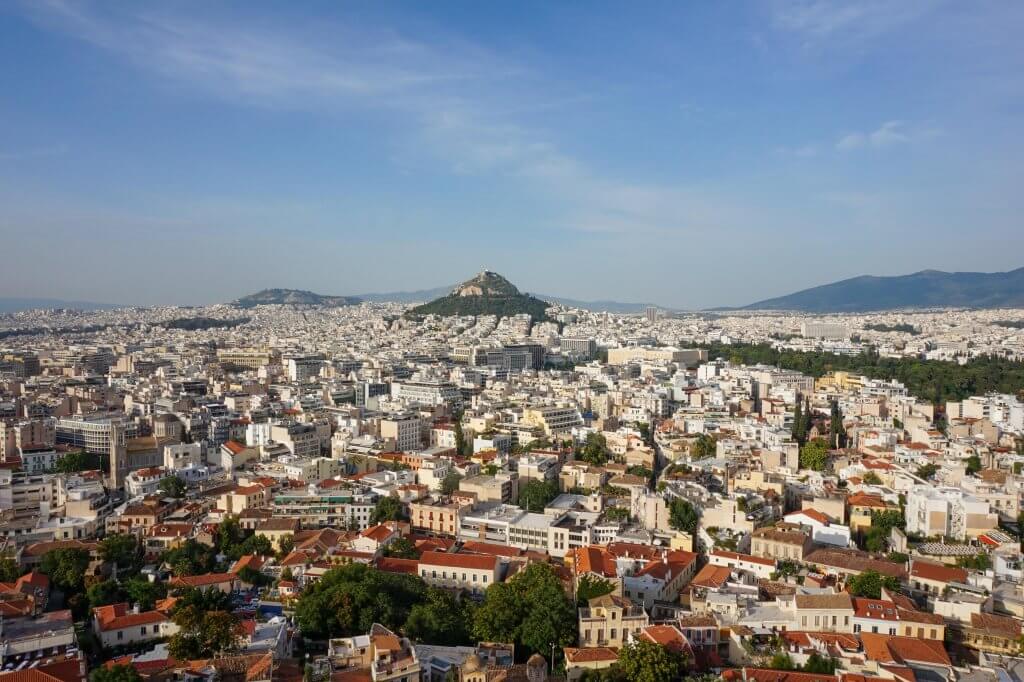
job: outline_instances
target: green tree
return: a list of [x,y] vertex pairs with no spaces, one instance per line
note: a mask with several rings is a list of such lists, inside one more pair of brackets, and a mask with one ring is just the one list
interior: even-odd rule
[[18,562],[9,556],[4,556],[0,558],[0,582],[14,582],[22,575],[22,571]]
[[89,454],[84,451],[72,451],[60,457],[56,462],[54,466],[55,473],[71,474],[83,471],[97,469],[100,465],[98,457],[94,455]]
[[450,592],[432,588],[428,588],[424,602],[412,606],[404,627],[405,634],[415,641],[445,646],[456,646],[475,644],[469,631],[472,621],[472,602],[466,599],[458,600]]
[[236,517],[230,516],[222,521],[217,528],[217,533],[215,539],[216,548],[220,553],[228,554],[229,548],[242,543],[245,539],[245,533]]
[[899,590],[899,580],[892,576],[884,576],[873,570],[868,570],[850,578],[847,582],[846,589],[852,596],[880,599],[882,587],[888,590]]
[[83,592],[85,574],[90,562],[90,556],[88,551],[77,548],[60,548],[44,554],[39,569],[48,576],[52,584],[58,588],[67,595]]
[[237,574],[239,579],[243,582],[258,588],[265,586],[271,583],[272,579],[265,574],[249,565],[245,565]]
[[406,559],[417,559],[420,555],[412,541],[405,537],[401,537],[389,543],[383,551],[384,556]]
[[157,601],[166,597],[167,593],[166,583],[159,581],[150,581],[143,577],[136,576],[124,582],[122,586],[127,596],[128,601],[138,604],[141,610],[145,611],[154,609]]
[[691,445],[689,450],[691,459],[698,460],[714,457],[717,451],[717,441],[711,435],[701,433]]
[[555,498],[558,494],[558,489],[557,484],[552,481],[543,481],[536,479],[532,479],[520,487],[518,503],[521,508],[529,512],[542,512],[549,502]]
[[992,563],[991,558],[986,553],[980,553],[973,556],[961,557],[957,558],[957,565],[961,567],[979,571],[985,571],[992,567]]
[[94,584],[88,588],[86,593],[90,607],[94,608],[101,606],[118,603],[126,601],[127,594],[116,580],[105,580]]
[[611,454],[605,436],[598,432],[592,432],[588,434],[582,447],[577,450],[576,459],[586,462],[595,466],[603,466],[609,461]]
[[785,651],[774,654],[767,665],[771,669],[789,671],[795,670],[796,666],[791,657]]
[[168,650],[173,657],[180,661],[192,660],[225,654],[237,650],[239,641],[238,631],[239,618],[232,613],[224,610],[205,611],[194,605],[189,605],[182,608],[176,608],[172,618],[175,624],[179,626],[179,631],[171,637],[168,643]]
[[505,641],[517,643],[517,650],[528,656],[532,653],[548,653],[552,644],[557,647],[570,646],[577,638],[577,620],[575,604],[567,597],[559,579],[550,565],[534,562],[518,573],[508,582],[491,585],[486,591],[484,601],[475,612],[472,631],[478,641]]
[[362,564],[349,564],[328,571],[321,579],[304,589],[296,605],[295,618],[305,637],[315,639],[366,634],[375,621],[396,632],[404,625],[413,606],[425,600],[427,587],[418,576],[383,572]]
[[839,449],[846,446],[846,433],[841,412],[837,401],[833,400],[831,404],[830,427],[830,442],[833,448]]
[[797,399],[795,404],[793,420],[791,431],[791,436],[799,445],[803,445],[806,440],[806,432],[801,401]]
[[131,665],[121,664],[115,665],[101,665],[89,673],[89,682],[142,682],[142,678],[135,668]]
[[938,471],[939,467],[934,464],[931,463],[919,466],[915,473],[917,477],[927,480],[932,478]]
[[879,485],[883,482],[876,472],[870,470],[863,478],[863,483],[870,485]]
[[184,498],[187,490],[187,485],[182,479],[176,476],[167,476],[158,483],[158,488],[164,496],[179,499]]
[[179,610],[190,607],[194,607],[201,612],[226,611],[232,610],[232,604],[230,595],[219,590],[203,590],[191,587],[187,587],[176,591],[175,613]]
[[690,502],[680,498],[675,498],[671,503],[669,511],[669,522],[671,527],[677,530],[692,534],[696,533],[699,517],[697,511]]
[[294,550],[295,544],[294,538],[292,534],[286,534],[278,539],[278,553],[281,558],[285,557],[291,553]]
[[200,575],[213,572],[216,567],[216,558],[214,549],[193,539],[187,539],[182,546],[166,551],[162,556],[162,561],[168,565],[175,576],[189,576]]
[[818,438],[804,444],[800,449],[799,459],[801,468],[817,471],[824,471],[828,462],[828,443],[823,439]]
[[982,467],[981,461],[979,455],[973,455],[966,459],[966,473],[973,475],[980,471]]
[[441,483],[440,490],[442,495],[449,496],[453,494],[459,490],[459,485],[463,477],[456,471],[452,469],[444,478]]
[[101,559],[115,567],[116,574],[120,575],[123,570],[134,574],[142,567],[143,557],[143,549],[141,544],[134,535],[126,533],[119,533],[106,536],[99,544],[98,552]]
[[578,580],[576,587],[576,596],[578,606],[583,607],[588,603],[590,599],[612,593],[616,587],[614,582],[595,577],[590,574],[586,574]]
[[371,525],[379,524],[385,521],[395,521],[402,520],[405,515],[401,501],[397,497],[388,495],[380,498],[377,502],[371,515],[369,520]]
[[802,667],[802,671],[808,673],[828,675],[834,674],[837,667],[837,663],[835,659],[812,652],[807,661]]
[[684,670],[684,661],[681,655],[662,646],[646,640],[640,640],[632,644],[622,647],[619,652],[618,665],[627,678],[633,682],[660,682],[679,679],[682,675]]

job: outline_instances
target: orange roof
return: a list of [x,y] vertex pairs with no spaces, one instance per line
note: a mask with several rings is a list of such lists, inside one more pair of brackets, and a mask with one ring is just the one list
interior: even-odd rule
[[615,650],[607,647],[583,648],[583,649],[567,647],[563,649],[566,660],[571,663],[586,663],[607,662],[612,663],[617,661],[618,655]]
[[420,565],[437,566],[452,568],[461,568],[473,570],[496,570],[498,561],[497,557],[489,555],[463,554],[454,554],[429,551],[423,553],[420,559]]
[[892,663],[903,664],[916,662],[937,665],[952,666],[951,661],[942,641],[921,639],[872,633],[862,632],[861,636],[865,657],[869,660],[881,663]]
[[956,582],[963,583],[967,581],[968,571],[962,568],[952,567],[940,564],[915,560],[911,564],[910,576],[917,578],[945,583]]
[[133,613],[129,611],[127,602],[98,607],[92,611],[101,631],[110,631],[169,621],[169,617],[164,613],[157,611],[148,611],[140,613]]
[[653,643],[658,644],[666,648],[676,650],[682,650],[687,647],[687,642],[682,632],[674,626],[670,625],[653,625],[642,629],[640,635]]
[[702,587],[712,589],[719,589],[728,581],[731,576],[731,571],[728,567],[718,566],[707,564],[700,570],[691,582],[691,586]]
[[380,543],[385,541],[395,533],[395,531],[386,525],[381,524],[367,528],[362,532],[361,536],[372,540],[375,542]]
[[593,573],[608,578],[614,578],[618,575],[614,558],[606,548],[591,545],[573,550],[574,562],[574,569],[577,576],[588,573]]
[[796,511],[786,515],[785,517],[788,521],[792,517],[805,516],[818,522],[827,525],[831,524],[831,519],[823,513],[813,509],[804,509],[802,510]]

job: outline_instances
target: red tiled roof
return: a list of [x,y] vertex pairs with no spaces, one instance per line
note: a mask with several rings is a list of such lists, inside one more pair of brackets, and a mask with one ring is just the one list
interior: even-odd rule
[[427,551],[420,558],[420,565],[437,566],[452,568],[462,568],[474,570],[495,570],[498,562],[496,557],[488,555],[462,554],[453,554]]
[[967,579],[968,573],[965,569],[916,560],[911,564],[910,576],[917,578],[945,583],[954,582],[964,583]]

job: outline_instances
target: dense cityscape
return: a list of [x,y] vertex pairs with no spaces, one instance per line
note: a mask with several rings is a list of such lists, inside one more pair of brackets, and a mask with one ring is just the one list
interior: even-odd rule
[[0,682],[1024,682],[1024,48],[1024,1],[755,0],[748,2],[497,1],[0,0],[0,580]]
[[639,314],[617,314],[546,304],[543,314],[460,314],[515,307],[524,295],[500,275],[482,271],[432,307],[347,300],[321,304],[239,302],[198,308],[132,308],[96,311],[36,310],[3,315],[0,359],[1,663],[5,671],[102,682],[142,680],[626,680],[995,680],[1018,669],[1024,619],[1021,553],[1024,409],[1019,389],[1024,345],[1021,310],[950,310],[821,315],[767,312],[678,313],[651,307]]

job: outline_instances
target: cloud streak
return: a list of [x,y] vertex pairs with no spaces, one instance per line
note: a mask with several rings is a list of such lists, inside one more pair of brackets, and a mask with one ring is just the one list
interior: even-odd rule
[[836,149],[842,152],[847,152],[862,149],[880,149],[935,137],[941,133],[935,128],[911,128],[906,122],[898,120],[891,120],[883,123],[876,129],[872,131],[847,133],[840,137],[836,144]]
[[537,75],[518,64],[510,64],[478,46],[445,37],[443,51],[391,31],[354,30],[343,25],[301,27],[301,31],[237,21],[207,22],[151,10],[109,11],[110,6],[49,0],[25,6],[27,14],[39,25],[89,43],[167,81],[192,87],[212,96],[264,107],[340,114],[352,110],[389,115],[401,122],[395,135],[446,164],[456,174],[496,174],[515,182],[526,182],[563,204],[563,229],[615,233],[649,232],[662,234],[725,226],[736,214],[724,201],[720,211],[698,192],[664,184],[639,185],[605,175],[562,150],[546,136],[508,117],[523,100],[541,108],[549,97],[555,103],[577,96],[561,91],[552,97]]

